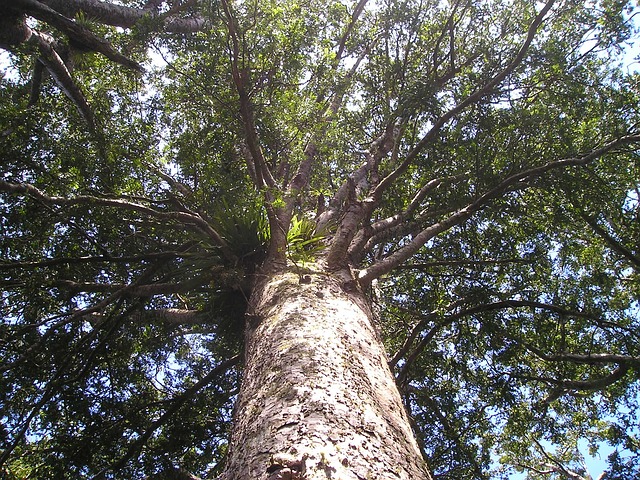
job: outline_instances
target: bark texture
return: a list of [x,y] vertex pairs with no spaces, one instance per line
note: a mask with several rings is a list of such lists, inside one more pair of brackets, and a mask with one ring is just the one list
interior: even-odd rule
[[[141,20],[146,17],[154,20],[159,18],[152,8],[148,9],[125,6],[110,1],[94,0],[40,0],[41,3],[46,5],[65,16],[72,18],[79,12],[83,12],[88,18],[104,24],[130,28],[134,26]],[[204,17],[195,16],[188,18],[170,18],[160,17],[165,32],[178,33],[192,33],[202,30],[208,23]]]
[[319,272],[306,274],[282,273],[273,276],[254,291],[246,336],[246,356],[243,382],[236,409],[228,464],[222,480],[331,479],[335,480],[394,479],[431,479],[416,442],[389,367],[384,350],[373,324],[368,306],[350,282]]

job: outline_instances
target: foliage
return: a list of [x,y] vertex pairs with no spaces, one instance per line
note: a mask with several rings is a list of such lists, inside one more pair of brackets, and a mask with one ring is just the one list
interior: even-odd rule
[[316,232],[316,224],[311,220],[303,216],[293,216],[291,220],[291,224],[287,234],[287,246],[289,259],[294,262],[314,262],[314,256],[320,253],[323,249],[322,240],[326,237]]
[[[83,0],[39,2],[62,10],[54,18],[33,7],[3,6],[0,10],[27,15],[33,32],[45,32],[68,69],[68,77],[35,73],[46,58],[46,39],[12,43],[0,34],[7,55],[0,87],[0,478],[140,478],[178,468],[213,477],[223,466],[233,401],[238,388],[244,317],[252,286],[267,264],[326,261],[332,269],[353,271],[380,311],[380,326],[389,357],[427,459],[437,478],[506,478],[523,471],[531,478],[569,478],[569,470],[586,478],[584,448],[612,447],[606,478],[630,478],[639,473],[638,378],[640,374],[640,75],[628,55],[638,33],[633,24],[638,9],[628,2],[431,0],[211,2],[121,1],[131,9],[97,13]],[[121,56],[77,44],[93,34]],[[79,32],[60,21],[75,18]],[[15,27],[0,19],[5,33]]]

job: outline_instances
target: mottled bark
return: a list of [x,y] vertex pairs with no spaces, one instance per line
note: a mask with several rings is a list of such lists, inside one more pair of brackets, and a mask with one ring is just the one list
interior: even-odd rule
[[[93,0],[41,0],[40,2],[68,17],[74,17],[78,12],[82,12],[89,18],[100,23],[128,28],[135,26],[139,21],[146,17],[152,19],[158,18],[153,8],[138,8],[121,5],[109,1]],[[200,31],[209,23],[204,17],[196,16],[188,18],[162,18],[162,30],[171,33],[190,33]]]
[[431,478],[416,442],[387,361],[386,354],[375,329],[367,303],[350,281],[320,272],[290,273],[275,274],[255,288],[247,321],[245,367],[242,387],[238,400],[227,468],[221,480],[330,479],[406,479],[425,480]]

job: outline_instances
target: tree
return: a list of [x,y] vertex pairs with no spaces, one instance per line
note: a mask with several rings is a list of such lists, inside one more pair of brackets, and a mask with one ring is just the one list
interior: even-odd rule
[[579,448],[586,441],[593,451],[605,441],[615,448],[606,478],[626,478],[638,471],[638,373],[640,369],[640,150],[638,74],[619,60],[633,37],[634,8],[625,2],[424,0],[338,1],[17,0],[0,2],[0,45],[9,52],[0,94],[3,175],[0,180],[2,305],[0,406],[2,478],[218,478],[222,479],[503,478],[522,470],[532,478],[587,478]]

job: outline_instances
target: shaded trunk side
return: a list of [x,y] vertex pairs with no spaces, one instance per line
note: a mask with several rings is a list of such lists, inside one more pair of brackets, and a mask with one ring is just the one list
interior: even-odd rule
[[341,280],[319,272],[302,278],[292,273],[277,274],[257,287],[252,298],[252,310],[246,335],[246,362],[241,390],[237,403],[227,469],[221,478],[225,480],[328,479],[430,479],[425,463],[415,440],[382,345],[372,323],[367,305],[357,294],[345,292]]

